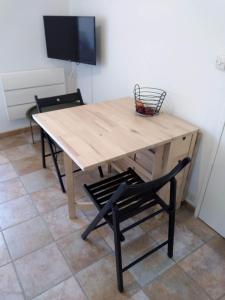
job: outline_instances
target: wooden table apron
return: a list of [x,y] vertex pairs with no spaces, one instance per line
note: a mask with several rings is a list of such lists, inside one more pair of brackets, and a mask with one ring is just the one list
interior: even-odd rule
[[[135,114],[134,101],[130,98],[119,99],[71,108],[48,112],[34,115],[35,120],[56,142],[61,147],[64,152],[64,158],[67,188],[68,206],[70,218],[76,218],[76,205],[74,189],[74,177],[72,171],[73,161],[84,171],[95,167],[107,162],[111,162],[141,150],[155,148],[161,146],[166,145],[168,153],[171,142],[188,134],[193,134],[195,137],[191,144],[195,144],[198,128],[181,119],[166,113],[162,113],[153,117],[143,117]],[[161,170],[165,170],[169,162],[169,154],[163,161],[164,166]],[[161,176],[160,171],[156,176]]]

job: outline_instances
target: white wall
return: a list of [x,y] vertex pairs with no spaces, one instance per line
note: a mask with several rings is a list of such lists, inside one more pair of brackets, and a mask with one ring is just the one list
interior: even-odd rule
[[222,110],[225,100],[225,73],[217,70],[215,64],[217,54],[225,52],[225,20],[224,16],[225,4],[223,0],[141,0],[70,0],[71,10],[71,15],[93,15],[97,16],[98,50],[101,59],[96,67],[83,65],[75,66],[77,84],[82,90],[85,95],[86,101],[95,101],[128,95],[132,95],[132,89],[136,82],[147,85],[167,89],[168,95],[164,108],[177,115],[195,124],[200,127],[203,135],[194,168],[187,198],[192,204],[196,205],[211,155],[221,130],[218,123],[222,116]]
[[[60,67],[65,67],[66,73],[70,73],[71,63],[66,63],[56,60],[48,59],[46,53],[43,20],[43,15],[69,15],[69,0],[0,0],[0,73],[31,70],[36,69]],[[24,120],[9,122],[6,114],[4,102],[4,97],[1,87],[0,89],[0,132],[8,131],[20,127],[24,127],[26,124]]]

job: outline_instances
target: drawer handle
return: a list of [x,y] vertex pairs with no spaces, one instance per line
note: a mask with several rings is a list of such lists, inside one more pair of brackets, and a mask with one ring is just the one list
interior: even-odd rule
[[181,139],[186,140],[186,136]]

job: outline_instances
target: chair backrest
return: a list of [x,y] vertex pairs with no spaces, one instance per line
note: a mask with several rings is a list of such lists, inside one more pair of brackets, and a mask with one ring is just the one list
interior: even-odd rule
[[138,194],[142,195],[147,194],[149,195],[154,194],[158,191],[165,185],[169,182],[175,179],[175,177],[184,167],[190,163],[191,159],[187,157],[180,161],[179,161],[177,165],[167,174],[159,178],[149,182],[132,185],[127,185],[126,183],[122,183],[114,194],[109,201],[113,204],[114,203],[118,202],[121,198],[125,196],[127,197]]
[[77,89],[77,91],[73,93],[55,96],[43,98],[38,98],[38,96],[35,96],[35,100],[37,105],[38,110],[40,113],[43,112],[54,110],[71,107],[73,106],[84,105],[84,103],[81,94],[80,89]]

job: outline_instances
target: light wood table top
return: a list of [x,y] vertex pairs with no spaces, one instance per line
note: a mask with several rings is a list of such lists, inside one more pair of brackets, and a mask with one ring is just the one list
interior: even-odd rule
[[143,117],[135,113],[134,99],[130,98],[115,99],[117,100],[108,101],[49,112],[34,115],[35,120],[58,144],[69,157],[83,170],[96,166],[101,164],[144,149],[158,146],[166,143],[176,138],[198,131],[198,128],[183,120],[163,112],[153,117]]

